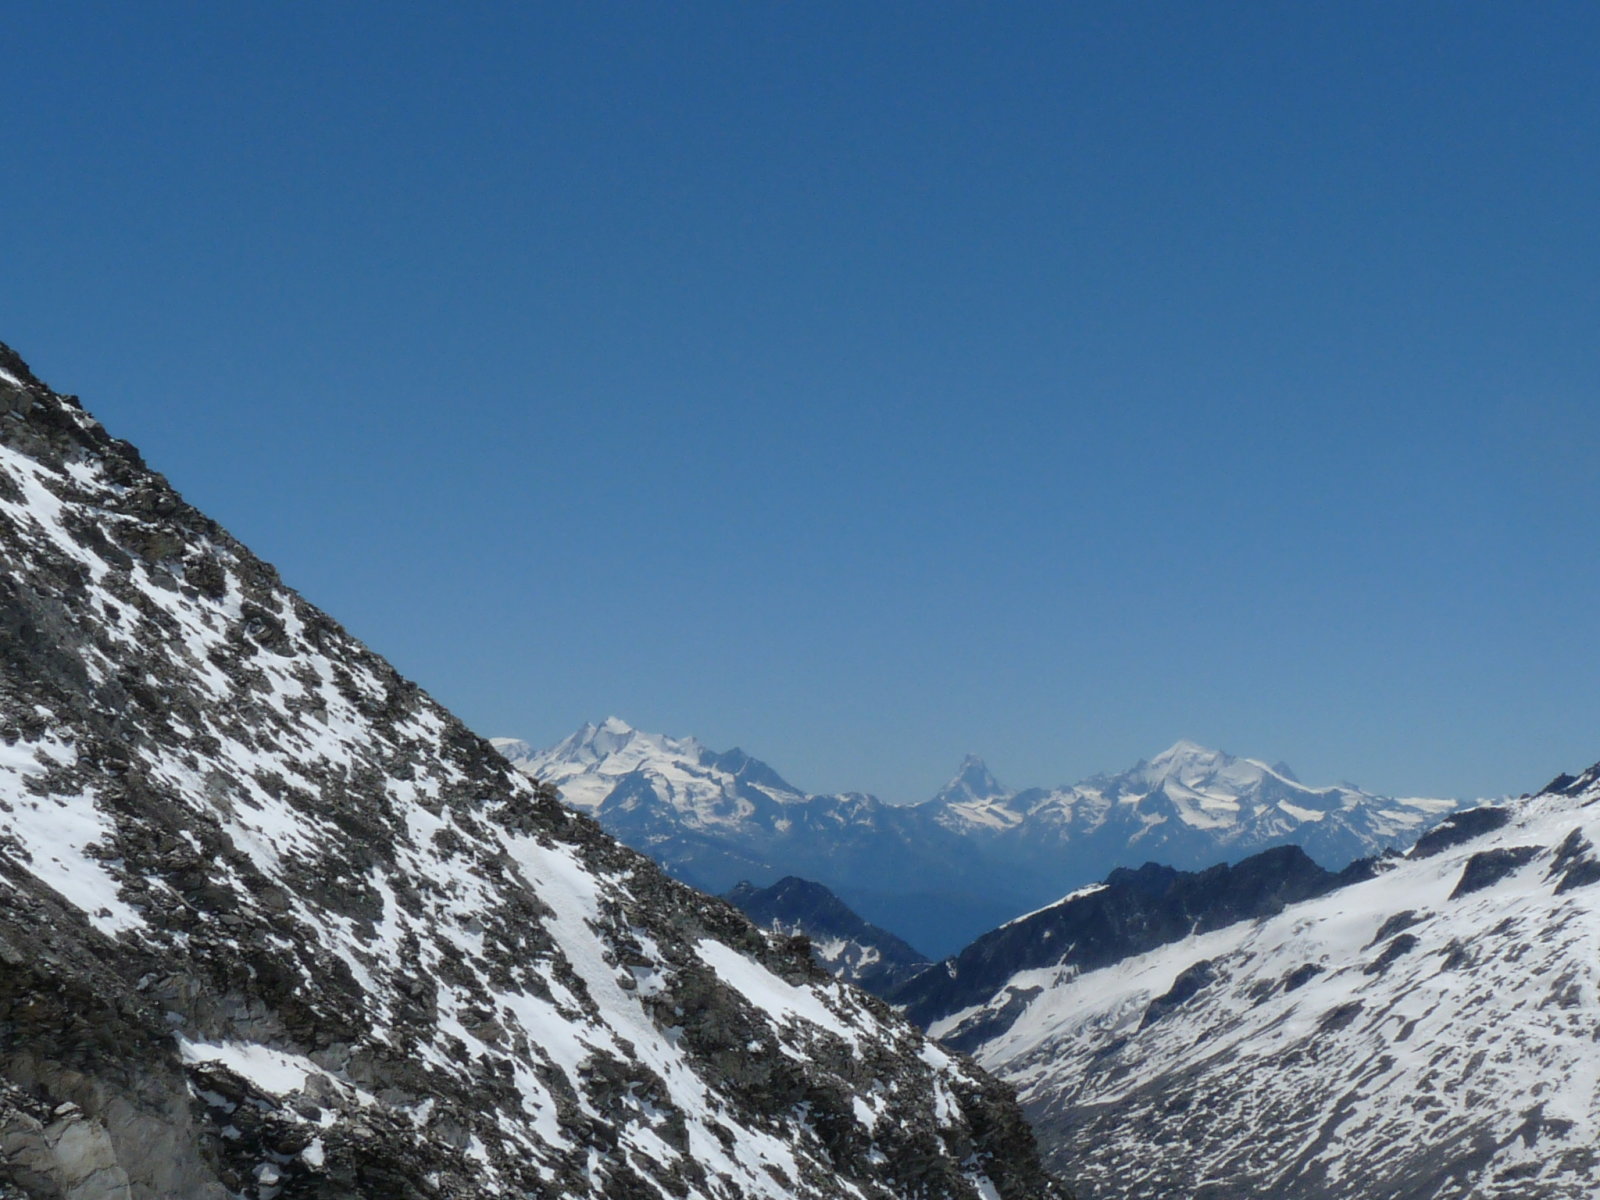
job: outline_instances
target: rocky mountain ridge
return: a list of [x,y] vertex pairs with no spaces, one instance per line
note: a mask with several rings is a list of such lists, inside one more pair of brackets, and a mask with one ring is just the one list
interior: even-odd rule
[[612,716],[541,752],[511,738],[495,741],[521,771],[556,786],[567,804],[594,815],[608,831],[698,886],[722,893],[743,879],[763,886],[791,874],[822,883],[868,920],[935,954],[950,954],[989,928],[1102,878],[1111,867],[1156,861],[1187,870],[1235,860],[1271,847],[1296,844],[1331,870],[1410,841],[1460,805],[1454,800],[1382,797],[1347,785],[1319,788],[1303,785],[1286,766],[1232,756],[1184,741],[1122,773],[1100,775],[1064,788],[1004,789],[981,760],[969,755],[950,782],[930,801],[897,807],[861,793],[808,795],[741,749],[719,756],[695,740],[645,733]]
[[931,965],[926,957],[892,933],[866,922],[823,886],[791,875],[764,889],[745,881],[724,896],[760,927],[786,937],[804,936],[816,963],[829,974],[883,997]]
[[9,348],[0,347],[0,962],[0,1195],[10,1200],[418,1200],[509,1196],[622,1200],[730,1196],[870,1200],[930,1195],[1028,1200],[1057,1196],[1008,1092],[863,995],[831,981],[787,944],[766,938],[729,905],[685,888],[533,783],[181,497],[76,403],[44,387]]
[[[886,995],[924,1028],[939,1023],[942,1043],[966,1052],[998,1036],[1020,1013],[1021,994],[1010,989],[1010,981],[1021,972],[1046,968],[1061,972],[1089,972],[1198,933],[1281,913],[1287,906],[1372,876],[1386,860],[1360,860],[1338,873],[1324,871],[1296,845],[1267,850],[1234,864],[1218,864],[1200,872],[1187,872],[1155,863],[1113,870],[1104,882],[1077,890],[1056,903],[1013,920],[975,940],[961,952],[910,977]],[[979,1005],[969,1021],[952,1027],[947,1017]]]

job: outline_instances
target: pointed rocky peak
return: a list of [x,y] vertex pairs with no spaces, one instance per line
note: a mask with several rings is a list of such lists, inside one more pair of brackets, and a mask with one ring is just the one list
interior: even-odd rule
[[9,383],[17,387],[42,389],[43,385],[33,374],[25,361],[7,344],[0,342],[0,384]]
[[965,803],[995,800],[1007,798],[1011,793],[998,782],[981,758],[968,754],[963,759],[956,773],[934,797],[934,802],[951,803]]
[[703,764],[714,769],[724,771],[739,781],[772,791],[787,793],[798,797],[804,795],[766,763],[736,747],[722,754],[707,751],[701,758]]
[[814,908],[822,906],[848,911],[834,893],[823,885],[791,874],[782,878],[769,889],[774,899],[794,905],[807,905]]
[[745,880],[723,896],[763,928],[784,933],[804,933],[813,940],[812,952],[825,971],[881,995],[928,964],[927,958],[897,936],[861,918],[825,885],[796,876],[787,876],[764,889]]
[[1285,779],[1291,782],[1297,783],[1301,782],[1298,776],[1293,770],[1287,762],[1280,760],[1272,766],[1271,770],[1276,774]]

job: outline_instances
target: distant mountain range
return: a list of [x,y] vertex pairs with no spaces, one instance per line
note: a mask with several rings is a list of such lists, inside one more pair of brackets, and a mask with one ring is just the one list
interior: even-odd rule
[[988,934],[890,996],[937,1037],[1014,1084],[1049,1156],[1080,1165],[1077,1184],[1085,1200],[1135,1200],[1147,1196],[1272,1197],[1282,1200],[1428,1200],[1491,1197],[1544,1200],[1600,1195],[1600,851],[1600,765],[1576,779],[1563,775],[1538,795],[1452,814],[1402,855],[1391,853],[1331,876],[1290,847],[1196,874],[1155,867],[1124,872]]
[[695,741],[642,732],[613,716],[541,751],[513,738],[493,743],[521,771],[558,787],[566,804],[594,815],[608,831],[701,889],[722,894],[743,880],[762,887],[791,874],[825,884],[861,916],[937,956],[951,953],[984,931],[1105,876],[1110,869],[1153,861],[1185,869],[1236,860],[1273,846],[1296,844],[1329,869],[1405,844],[1461,805],[1457,800],[1383,797],[1348,785],[1308,787],[1286,765],[1236,757],[1184,741],[1128,770],[1061,787],[1008,791],[977,758],[968,757],[945,788],[925,803],[895,806],[863,793],[804,794],[766,764],[739,749],[718,753]]

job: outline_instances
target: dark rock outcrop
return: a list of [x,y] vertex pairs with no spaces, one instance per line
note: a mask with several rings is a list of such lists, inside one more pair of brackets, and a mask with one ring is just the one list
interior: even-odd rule
[[1409,852],[1410,858],[1424,858],[1431,857],[1451,848],[1500,829],[1510,820],[1510,814],[1506,809],[1496,806],[1484,806],[1451,815],[1419,838]]
[[1467,861],[1457,884],[1450,896],[1454,899],[1493,886],[1541,852],[1539,847],[1517,846],[1491,849],[1475,854]]

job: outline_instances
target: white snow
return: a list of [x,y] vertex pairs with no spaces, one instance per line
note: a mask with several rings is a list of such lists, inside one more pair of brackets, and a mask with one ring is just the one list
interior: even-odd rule
[[1278,800],[1278,807],[1298,821],[1305,822],[1320,822],[1328,815],[1322,811],[1306,808],[1293,804],[1287,800]]
[[1072,891],[1052,903],[1013,918],[1003,923],[1000,928],[1010,927],[1040,914],[1105,890],[1108,885],[1104,883],[1095,883]]
[[307,1058],[253,1043],[239,1042],[212,1043],[193,1041],[180,1037],[178,1041],[183,1061],[193,1063],[217,1062],[256,1085],[266,1092],[281,1098],[292,1092],[303,1090],[310,1076],[325,1074]]
[[818,997],[813,989],[797,987],[779,978],[738,951],[720,942],[702,938],[696,945],[696,953],[721,979],[743,995],[757,1008],[781,1019],[798,1018],[824,1029],[854,1044],[858,1038],[856,1032],[844,1024]]
[[112,828],[91,797],[80,794],[39,796],[22,784],[26,777],[43,775],[50,765],[71,763],[76,755],[70,746],[51,737],[34,743],[0,744],[0,834],[8,835],[22,852],[28,870],[85,914],[93,926],[110,935],[142,925],[140,916],[118,896],[118,883],[101,858],[89,852],[90,847],[106,844]]

